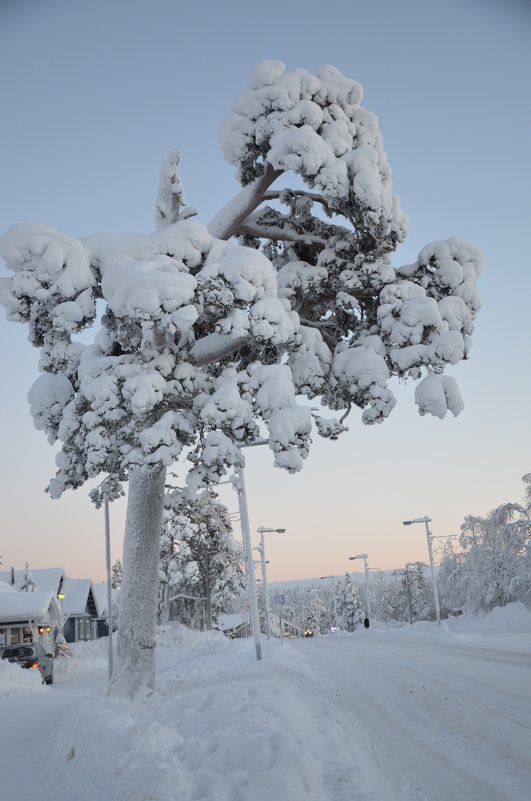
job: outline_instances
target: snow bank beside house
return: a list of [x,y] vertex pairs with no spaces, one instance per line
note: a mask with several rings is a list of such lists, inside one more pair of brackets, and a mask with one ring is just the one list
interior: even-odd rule
[[0,660],[0,698],[11,697],[15,695],[21,695],[42,690],[46,687],[42,683],[42,678],[39,670],[27,669],[22,668],[20,665],[11,663],[6,660]]

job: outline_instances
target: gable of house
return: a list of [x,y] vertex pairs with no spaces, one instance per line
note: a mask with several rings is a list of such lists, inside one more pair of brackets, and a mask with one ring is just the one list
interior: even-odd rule
[[88,615],[92,618],[97,618],[99,614],[98,606],[90,579],[78,579],[64,578],[62,585],[62,594],[64,594],[63,605],[63,614],[67,617]]

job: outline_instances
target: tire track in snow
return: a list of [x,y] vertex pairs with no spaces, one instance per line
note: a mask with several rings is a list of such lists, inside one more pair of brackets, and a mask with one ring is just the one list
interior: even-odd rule
[[[520,698],[520,709],[512,696],[510,671],[519,692],[523,687],[526,658],[501,652],[470,654],[474,650],[448,644],[431,648],[431,644],[384,642],[355,637],[321,639],[296,645],[304,651],[317,676],[312,691],[329,710],[329,728],[334,714],[341,714],[341,727],[350,729],[357,751],[349,759],[356,762],[358,773],[362,756],[365,775],[363,799],[380,797],[403,801],[528,801],[531,773],[527,751],[531,719],[529,696]],[[477,681],[471,659],[483,668],[481,682]],[[331,787],[332,801],[349,797],[335,794]],[[336,743],[344,761],[349,755]],[[320,705],[315,696],[312,703]]]

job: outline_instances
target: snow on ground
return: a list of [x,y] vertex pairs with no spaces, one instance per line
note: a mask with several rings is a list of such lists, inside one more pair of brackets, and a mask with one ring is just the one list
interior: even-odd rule
[[28,669],[22,670],[18,665],[5,661],[0,660],[0,704],[2,699],[28,693],[31,693],[43,688],[42,679],[39,670]]
[[71,659],[56,660],[54,685],[46,688],[34,681],[35,672],[0,664],[0,797],[9,801],[25,801],[36,796],[43,801],[272,801],[519,801],[528,801],[531,782],[529,747],[531,728],[531,614],[519,603],[477,619],[465,615],[440,624],[420,623],[409,626],[372,625],[370,629],[308,640],[268,641],[263,644],[264,659],[257,664],[252,640],[230,640],[218,633],[201,634],[170,624],[158,632],[158,694],[148,701],[134,704],[106,694],[107,640],[70,646]]

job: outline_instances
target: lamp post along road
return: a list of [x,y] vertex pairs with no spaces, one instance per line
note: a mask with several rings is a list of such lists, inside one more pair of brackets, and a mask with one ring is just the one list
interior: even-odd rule
[[245,485],[244,472],[243,468],[236,468],[236,475],[233,485],[237,492],[240,516],[240,520],[247,568],[249,604],[250,609],[251,625],[255,646],[256,658],[259,662],[262,658],[258,606],[257,602],[253,560]]
[[371,617],[370,600],[369,575],[369,569],[367,560],[368,558],[368,554],[359,554],[348,558],[351,560],[364,559],[365,584],[366,592],[366,605],[367,619],[369,622]]
[[260,526],[257,530],[261,538],[260,543],[261,565],[265,613],[266,631],[268,636],[271,636],[270,613],[269,597],[268,593],[267,576],[266,567],[267,563],[265,555],[264,534],[269,532],[284,533],[286,529],[284,528],[272,528]]
[[433,589],[434,601],[437,622],[440,626],[440,611],[439,600],[434,567],[432,544],[433,535],[429,527],[429,522],[431,522],[431,518],[427,516],[423,516],[423,517],[405,521],[403,521],[403,525],[408,526],[417,523],[424,523],[426,528],[427,541]]
[[112,626],[112,591],[111,570],[110,547],[110,533],[109,510],[109,502],[106,500],[104,504],[105,528],[106,571],[107,575],[107,606],[108,636],[108,678],[110,683],[113,673],[113,649]]

